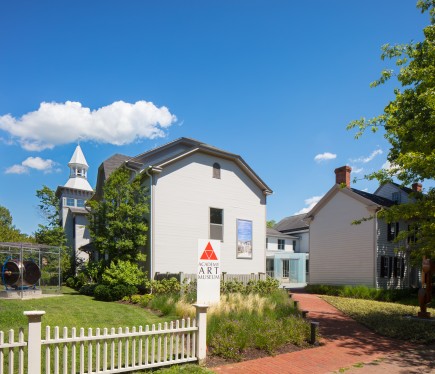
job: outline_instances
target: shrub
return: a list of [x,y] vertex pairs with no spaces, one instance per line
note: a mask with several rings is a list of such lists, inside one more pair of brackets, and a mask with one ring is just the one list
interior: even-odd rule
[[113,301],[111,290],[109,286],[105,285],[99,285],[95,288],[94,292],[94,296],[96,300],[103,301]]
[[130,285],[118,284],[119,285],[111,286],[109,287],[112,298],[113,301],[117,301],[122,299],[127,296],[129,297],[130,296],[136,293],[137,293],[137,288],[134,286]]
[[306,288],[307,292],[331,296],[338,296],[350,298],[371,300],[393,302],[409,297],[414,292],[410,289],[401,289],[391,290],[371,288],[363,285],[351,286],[315,285],[308,285]]
[[146,279],[146,273],[140,268],[138,264],[130,261],[117,260],[116,262],[112,261],[109,267],[105,269],[102,275],[102,283],[106,285],[113,286],[122,284],[128,286],[139,286],[144,284]]
[[140,305],[144,307],[147,307],[152,300],[153,300],[154,296],[155,295],[149,294],[144,294],[146,295],[142,295],[140,299]]
[[74,289],[78,291],[79,291],[82,286],[87,283],[88,283],[88,280],[85,274],[83,273],[78,273],[75,278]]
[[80,288],[79,293],[85,295],[89,296],[93,296],[94,295],[94,291],[97,286],[97,284],[93,284],[89,283],[84,285]]
[[248,281],[246,285],[240,281],[236,280],[225,281],[221,281],[221,286],[220,284],[222,294],[237,293],[245,294],[256,293],[262,295],[266,295],[271,293],[279,288],[279,281],[270,277],[265,280],[252,280]]
[[174,277],[173,277],[169,279],[165,278],[161,280],[153,280],[149,282],[148,281],[147,287],[151,290],[153,294],[166,294],[179,293],[181,289],[181,285],[179,281]]
[[70,278],[67,278],[65,283],[67,287],[72,288],[76,287],[75,286],[75,279],[72,277],[68,277]]

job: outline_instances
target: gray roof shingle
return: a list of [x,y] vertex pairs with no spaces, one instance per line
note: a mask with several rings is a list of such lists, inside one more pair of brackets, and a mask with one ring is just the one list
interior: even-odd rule
[[283,219],[276,224],[274,228],[275,229],[281,232],[289,232],[302,230],[310,228],[309,227],[309,226],[305,221],[304,223],[303,218],[307,215],[303,214],[298,214],[300,215],[295,215],[287,217]]

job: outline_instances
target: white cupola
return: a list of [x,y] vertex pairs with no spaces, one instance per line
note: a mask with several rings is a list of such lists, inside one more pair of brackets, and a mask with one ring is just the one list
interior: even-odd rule
[[70,174],[69,179],[64,187],[72,188],[76,189],[90,191],[94,191],[87,180],[87,171],[89,167],[80,146],[78,144],[68,165],[70,169]]

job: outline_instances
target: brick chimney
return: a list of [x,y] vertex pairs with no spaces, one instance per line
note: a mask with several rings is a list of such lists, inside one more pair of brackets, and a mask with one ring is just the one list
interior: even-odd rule
[[336,184],[345,184],[347,188],[350,188],[350,180],[351,170],[352,170],[350,166],[343,166],[336,169],[335,168],[336,180]]
[[413,184],[412,185],[412,190],[415,192],[422,192],[422,184],[420,183],[415,183]]

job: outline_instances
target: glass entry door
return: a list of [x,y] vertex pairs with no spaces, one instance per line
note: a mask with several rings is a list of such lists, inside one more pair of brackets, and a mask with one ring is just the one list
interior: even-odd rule
[[289,260],[282,260],[282,278],[289,278]]
[[296,259],[291,259],[290,262],[290,282],[293,283],[299,283],[298,265],[299,265],[298,261],[300,260]]

